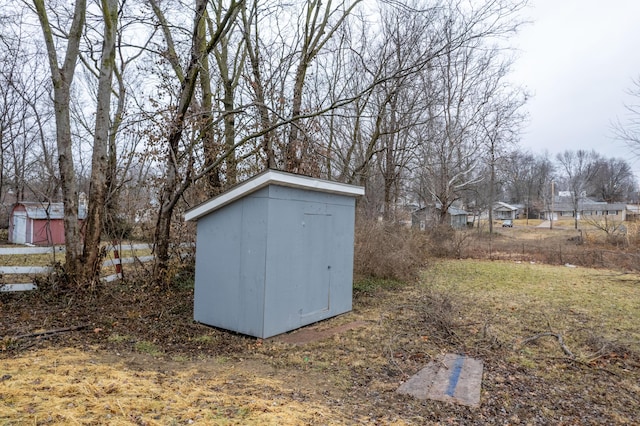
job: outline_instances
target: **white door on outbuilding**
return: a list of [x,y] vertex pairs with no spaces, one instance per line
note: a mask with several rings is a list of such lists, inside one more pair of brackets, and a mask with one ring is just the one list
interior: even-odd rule
[[328,259],[331,248],[330,244],[332,233],[332,216],[328,214],[312,214],[304,213],[303,230],[300,234],[302,245],[307,251],[307,255],[301,259],[304,274],[300,278],[301,285],[297,290],[300,295],[300,313],[303,318],[329,311],[330,307],[331,266]]
[[13,213],[13,229],[12,242],[16,244],[26,244],[26,225],[27,219],[26,212],[22,212],[18,211]]

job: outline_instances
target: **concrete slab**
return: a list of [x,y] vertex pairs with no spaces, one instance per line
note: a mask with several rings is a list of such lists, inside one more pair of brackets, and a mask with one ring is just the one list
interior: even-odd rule
[[441,360],[430,363],[397,389],[398,393],[410,395],[418,399],[428,399],[453,402],[458,404],[475,407],[480,406],[480,396],[483,368],[483,364],[480,360],[456,354],[446,354]]

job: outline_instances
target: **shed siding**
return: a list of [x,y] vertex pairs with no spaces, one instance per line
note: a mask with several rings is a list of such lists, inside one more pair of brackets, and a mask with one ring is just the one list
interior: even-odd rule
[[64,225],[62,220],[30,220],[33,230],[30,243],[38,245],[55,245],[64,244],[65,239],[64,230]]
[[252,335],[260,335],[262,331],[264,284],[264,255],[266,243],[266,219],[263,214],[266,207],[266,199],[262,190],[235,203],[225,206],[213,213],[199,219],[198,224],[196,260],[196,284],[194,294],[194,319],[203,323]]
[[317,321],[350,311],[352,307],[352,287],[355,197],[281,186],[272,184],[220,208],[198,219],[196,262],[196,281],[194,299],[194,319],[203,323],[263,338],[286,332]]
[[269,229],[273,231],[269,237],[267,249],[267,274],[266,278],[269,288],[265,296],[265,305],[268,310],[265,314],[265,336],[279,334],[327,318],[350,311],[352,306],[353,235],[354,197],[307,191],[273,185],[269,187]]

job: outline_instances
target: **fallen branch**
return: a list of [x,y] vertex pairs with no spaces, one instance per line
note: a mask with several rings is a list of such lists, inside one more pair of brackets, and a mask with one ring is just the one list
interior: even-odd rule
[[73,331],[79,330],[88,327],[87,325],[81,325],[79,326],[69,327],[65,328],[49,330],[44,331],[25,334],[13,336],[7,336],[8,338],[13,339],[31,338],[38,337],[47,336]]
[[557,339],[560,346],[565,354],[573,360],[575,360],[575,356],[565,344],[562,335],[558,333],[548,332],[542,332],[526,339],[521,342],[521,346],[525,346],[527,344],[539,339],[539,338],[549,336],[554,337]]
[[601,367],[597,367],[592,364],[592,363],[579,360],[580,359],[570,358],[557,358],[559,359],[567,362],[571,362],[577,365],[583,366],[594,370],[603,372],[616,377],[620,377],[621,376],[617,373],[608,369]]

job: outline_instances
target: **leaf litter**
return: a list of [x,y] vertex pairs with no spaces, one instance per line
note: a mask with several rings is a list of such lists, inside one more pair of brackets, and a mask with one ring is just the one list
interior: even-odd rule
[[[44,290],[27,294],[0,295],[0,424],[102,424],[125,425],[204,424],[397,424],[632,424],[640,415],[640,346],[637,327],[640,286],[626,277],[578,268],[467,260],[436,262],[419,282],[390,286],[368,286],[366,292],[356,292],[353,312],[313,325],[319,337],[299,344],[275,339],[261,340],[195,324],[192,320],[193,289],[184,285],[165,290],[127,283],[117,283],[96,294],[53,294]],[[421,401],[394,392],[402,382],[445,353],[459,353],[482,359],[485,364],[480,408],[470,408],[437,401]],[[570,358],[558,343],[558,335],[574,356]],[[74,327],[79,329],[54,334],[40,333]]]

